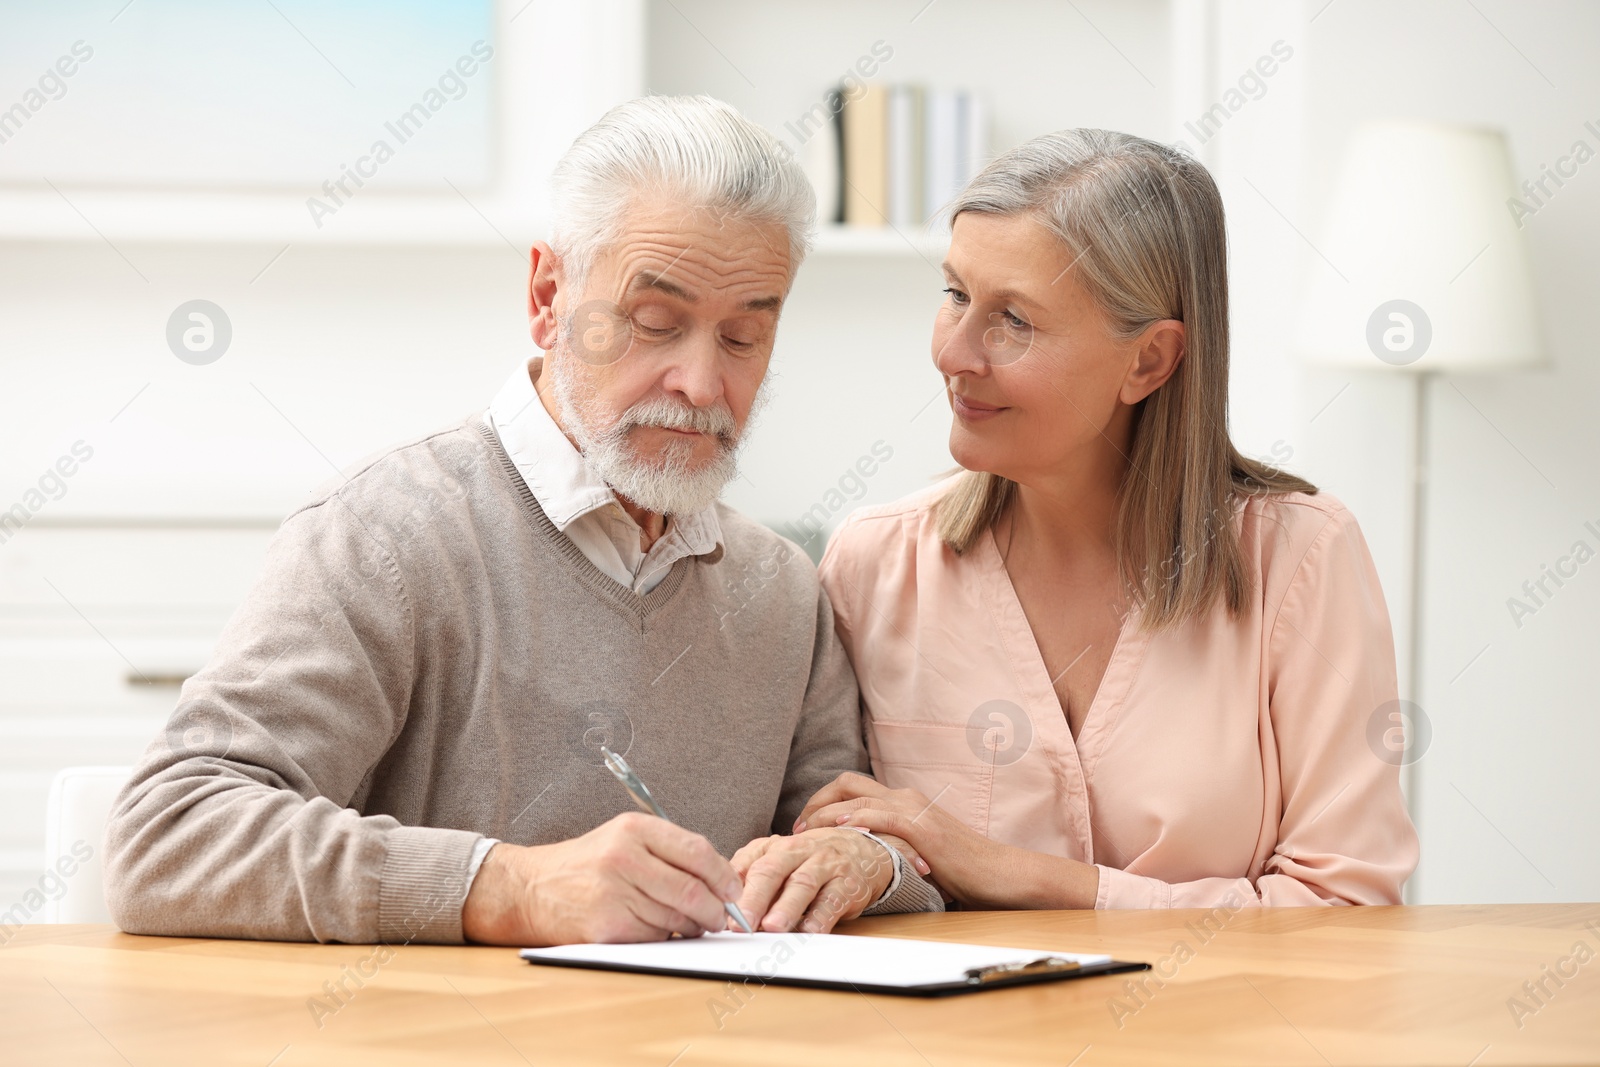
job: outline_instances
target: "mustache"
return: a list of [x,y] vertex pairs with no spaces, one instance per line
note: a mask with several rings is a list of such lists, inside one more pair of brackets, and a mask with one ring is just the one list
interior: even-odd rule
[[739,437],[737,422],[725,402],[708,407],[699,407],[664,396],[657,396],[642,401],[627,409],[617,423],[616,432],[624,434],[637,427],[650,427],[692,431],[714,436],[725,446],[732,446]]

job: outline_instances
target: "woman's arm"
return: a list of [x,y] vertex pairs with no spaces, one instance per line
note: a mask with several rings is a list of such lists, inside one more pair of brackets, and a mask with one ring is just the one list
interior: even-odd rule
[[816,793],[795,825],[795,830],[838,825],[858,827],[904,839],[914,850],[913,865],[947,894],[967,907],[983,909],[1085,909],[1094,907],[1100,875],[1094,866],[1065,858],[1009,846],[983,836],[933,803],[916,789],[890,789],[865,775],[844,774]]
[[811,826],[844,822],[894,834],[908,841],[930,865],[934,881],[962,903],[988,907],[1125,908],[1280,906],[1399,903],[1402,884],[1416,866],[1419,845],[1399,788],[1399,765],[1409,750],[1395,744],[1400,721],[1392,637],[1382,592],[1365,542],[1350,512],[1338,507],[1304,554],[1269,620],[1266,644],[1269,717],[1262,735],[1264,768],[1282,783],[1275,847],[1258,870],[1185,881],[1168,881],[1139,872],[1137,858],[1125,868],[1088,864],[1000,845],[976,833],[914,791],[892,791],[871,780],[844,775],[816,795],[800,816]]
[[1392,633],[1381,587],[1367,544],[1351,512],[1335,502],[1324,525],[1310,543],[1275,604],[1267,604],[1265,650],[1268,720],[1262,732],[1263,770],[1281,783],[1276,841],[1261,867],[1242,876],[1168,881],[1139,872],[1137,859],[1126,870],[1102,864],[1097,908],[1196,908],[1401,903],[1401,888],[1416,866],[1420,847],[1399,786],[1400,763],[1417,757],[1411,723],[1399,704]]

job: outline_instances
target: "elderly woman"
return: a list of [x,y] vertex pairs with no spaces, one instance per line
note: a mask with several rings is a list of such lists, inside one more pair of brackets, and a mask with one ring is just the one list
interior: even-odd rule
[[1241,455],[1227,436],[1228,298],[1223,204],[1207,170],[1183,153],[1131,135],[1075,129],[1035,139],[993,161],[958,198],[932,350],[953,414],[949,446],[964,472],[904,501],[855,513],[831,541],[821,572],[859,682],[876,780],[847,773],[814,796],[796,826],[845,825],[894,834],[910,842],[947,896],[971,908],[1124,908],[1395,903],[1418,858],[1418,840],[1403,804],[1393,752],[1369,739],[1389,728],[1397,689],[1390,621],[1367,546],[1350,511],[1310,483]]

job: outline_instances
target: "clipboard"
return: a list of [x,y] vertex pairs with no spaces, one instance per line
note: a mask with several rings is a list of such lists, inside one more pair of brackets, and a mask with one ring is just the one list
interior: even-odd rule
[[793,932],[748,934],[722,931],[695,938],[633,944],[588,944],[522,949],[520,956],[532,964],[646,974],[762,985],[777,985],[919,997],[938,997],[1046,982],[1147,970],[1148,963],[1120,961],[1104,955],[1041,951],[1037,949],[894,938]]

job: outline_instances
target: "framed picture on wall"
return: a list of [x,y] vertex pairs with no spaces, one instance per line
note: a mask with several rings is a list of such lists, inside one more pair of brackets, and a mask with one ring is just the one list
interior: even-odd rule
[[108,0],[86,5],[19,5],[6,16],[10,32],[0,37],[0,95],[0,238],[204,240],[484,242],[531,235],[543,213],[543,185],[557,150],[610,106],[643,91],[643,0],[603,0],[577,5],[545,0],[352,0],[329,4],[284,0],[258,4]]

